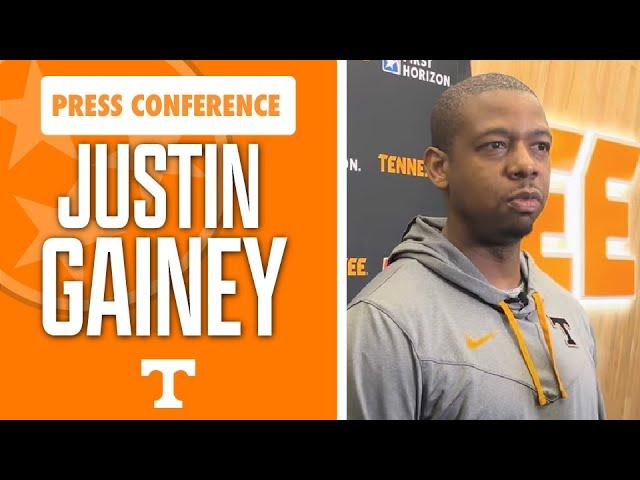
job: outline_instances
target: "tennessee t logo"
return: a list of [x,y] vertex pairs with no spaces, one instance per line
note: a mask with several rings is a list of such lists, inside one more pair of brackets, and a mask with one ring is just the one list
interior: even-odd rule
[[568,346],[574,348],[579,347],[575,341],[571,336],[569,331],[571,327],[570,326],[566,319],[558,317],[549,317],[552,322],[554,328],[561,328],[565,335],[565,341]]

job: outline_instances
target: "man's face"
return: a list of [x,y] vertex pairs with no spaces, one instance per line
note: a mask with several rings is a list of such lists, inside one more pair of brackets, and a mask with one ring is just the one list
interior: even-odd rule
[[462,107],[462,120],[453,142],[449,157],[448,188],[449,207],[464,220],[477,239],[489,244],[502,245],[517,241],[530,232],[548,197],[550,170],[550,156],[551,134],[541,105],[533,95],[524,92],[505,90],[497,90],[483,93],[466,99]]

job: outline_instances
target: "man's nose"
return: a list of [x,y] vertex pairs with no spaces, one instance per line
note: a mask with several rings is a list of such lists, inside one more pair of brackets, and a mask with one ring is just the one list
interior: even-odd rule
[[532,177],[533,178],[537,177],[539,173],[539,166],[532,154],[531,150],[522,142],[517,142],[514,149],[511,153],[507,167],[509,178],[515,180],[523,179]]

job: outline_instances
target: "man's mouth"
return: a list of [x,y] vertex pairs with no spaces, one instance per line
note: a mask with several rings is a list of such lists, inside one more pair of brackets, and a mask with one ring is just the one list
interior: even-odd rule
[[517,191],[508,198],[508,205],[519,213],[534,213],[541,209],[542,203],[542,195],[538,190],[532,189],[523,189]]

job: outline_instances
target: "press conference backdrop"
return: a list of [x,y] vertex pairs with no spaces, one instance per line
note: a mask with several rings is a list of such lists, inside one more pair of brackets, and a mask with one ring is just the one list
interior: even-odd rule
[[470,62],[465,60],[370,60],[366,61],[349,61],[347,69],[348,143],[348,239],[347,248],[348,300],[352,299],[383,267],[383,262],[394,246],[398,244],[407,225],[413,217],[419,214],[441,216],[446,213],[443,195],[427,179],[423,161],[424,150],[430,143],[430,113],[439,95],[449,87],[470,76]]

